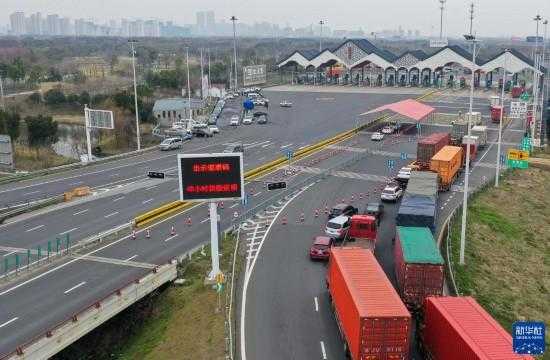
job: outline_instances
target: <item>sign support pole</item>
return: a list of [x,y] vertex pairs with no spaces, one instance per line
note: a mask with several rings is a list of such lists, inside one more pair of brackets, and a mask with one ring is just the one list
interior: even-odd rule
[[210,202],[209,205],[210,222],[211,242],[211,257],[212,269],[208,277],[213,280],[220,271],[219,264],[219,256],[218,241],[219,237],[218,232],[218,221],[217,206],[217,202]]
[[92,162],[91,140],[90,129],[89,113],[88,108],[86,103],[84,108],[85,114],[85,129],[87,144],[87,161],[88,163]]

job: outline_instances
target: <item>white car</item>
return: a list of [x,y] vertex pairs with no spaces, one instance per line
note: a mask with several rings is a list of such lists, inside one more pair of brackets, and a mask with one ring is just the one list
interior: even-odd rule
[[376,132],[371,135],[371,140],[376,141],[380,141],[384,139],[384,134],[380,132]]
[[325,230],[325,234],[331,238],[336,239],[344,239],[349,229],[351,221],[350,217],[344,215],[340,215],[331,219],[327,222]]
[[395,127],[394,127],[390,125],[386,126],[380,131],[384,134],[393,134],[395,130]]
[[164,151],[182,148],[183,142],[182,138],[178,137],[174,137],[172,138],[167,138],[162,141],[159,145],[159,150]]
[[233,115],[230,120],[230,125],[233,126],[238,126],[239,124],[239,116],[237,115]]
[[384,201],[396,201],[402,196],[403,192],[403,191],[399,185],[395,184],[391,183],[393,184],[388,184],[383,190],[381,194],[381,200]]
[[224,98],[224,100],[230,100],[234,98],[233,94],[226,94]]
[[209,128],[211,132],[215,134],[220,132],[219,128],[218,127],[214,125],[210,125]]
[[246,117],[244,118],[243,119],[242,124],[244,125],[248,125],[252,124],[252,117]]
[[280,102],[280,106],[283,107],[292,107],[292,103],[286,100],[284,100]]
[[397,179],[401,181],[408,181],[410,178],[412,169],[409,167],[404,167],[400,169],[397,175]]

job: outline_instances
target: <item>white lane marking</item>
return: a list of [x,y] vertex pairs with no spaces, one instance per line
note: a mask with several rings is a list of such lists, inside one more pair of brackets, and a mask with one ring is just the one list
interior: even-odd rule
[[113,202],[116,202],[121,200],[125,198],[126,197],[122,196],[120,197],[119,197],[115,199],[113,199]]
[[113,177],[119,176],[119,173],[116,173],[109,176]]
[[237,202],[231,206],[230,207],[231,209],[234,208],[239,205],[239,202]]
[[326,360],[327,358],[324,342],[322,341],[320,341],[321,349],[323,360]]
[[64,294],[67,294],[76,289],[86,284],[86,281],[82,281],[82,282],[64,291]]
[[105,215],[104,218],[108,218],[116,215],[120,212],[116,211],[115,212]]
[[5,257],[16,253],[16,251],[11,251],[13,252],[10,252],[6,254],[2,255]]
[[124,260],[125,262],[130,261],[138,256],[137,254],[135,255],[134,255]]
[[258,158],[258,161],[264,160],[265,158],[265,156]]
[[158,185],[154,185],[149,187],[148,187],[143,190],[149,191],[147,190],[151,190],[158,187]]
[[69,184],[70,186],[79,185],[85,183],[82,181],[76,181],[78,182],[74,182]]
[[314,297],[314,299],[315,311],[318,312],[319,310],[318,298],[316,297]]
[[150,198],[150,199],[142,201],[142,204],[145,204],[150,202],[154,200],[154,198]]
[[167,242],[178,236],[178,234],[176,234],[171,236],[170,236],[163,241]]
[[173,193],[179,192],[179,188],[172,190]]
[[30,229],[27,229],[26,232],[30,232],[41,228],[45,226],[44,224],[40,225],[34,227]]
[[293,143],[289,143],[291,144],[284,145],[279,148],[284,149],[285,148],[293,145]]
[[264,148],[268,147],[274,144],[269,143],[267,144],[263,145],[260,147]]
[[66,235],[66,234],[77,230],[79,228],[77,227],[70,229],[63,232],[59,233],[59,235]]
[[18,320],[18,317],[15,317],[7,321],[2,324],[0,324],[0,328],[4,327],[17,320]]
[[255,197],[261,194],[263,192],[258,192],[253,195]]
[[209,218],[206,218],[200,222],[201,224],[206,222],[210,220]]
[[36,191],[28,192],[23,194],[24,196],[33,194],[41,192],[42,191],[38,190]]
[[89,211],[89,209],[85,209],[80,211],[79,211],[75,213],[73,213],[73,216],[79,215],[85,213]]

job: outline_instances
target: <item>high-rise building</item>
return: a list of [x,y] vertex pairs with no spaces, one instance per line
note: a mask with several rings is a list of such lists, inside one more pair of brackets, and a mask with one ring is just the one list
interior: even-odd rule
[[71,19],[66,17],[59,19],[59,22],[60,27],[59,31],[60,35],[64,36],[68,36],[72,35]]
[[160,29],[159,22],[156,20],[149,20],[144,22],[144,36],[149,37],[159,37],[160,35]]
[[213,11],[208,11],[206,12],[205,13],[205,27],[206,33],[211,34],[213,34],[214,33],[216,29],[215,28],[216,24],[215,23],[215,12]]
[[130,22],[126,19],[122,19],[121,21],[121,25],[120,36],[127,37],[131,36],[130,35]]
[[201,11],[196,13],[196,24],[197,30],[199,33],[203,33],[205,31],[206,27],[206,17],[205,12]]
[[143,20],[135,20],[137,21],[132,21],[130,24],[130,36],[133,37],[143,37],[144,35],[144,24]]
[[25,14],[22,12],[14,12],[14,13],[10,15],[10,19],[11,31],[14,35],[22,35],[27,33],[26,31],[26,27]]
[[75,21],[75,35],[78,36],[83,36],[87,35],[86,32],[86,21],[83,19],[78,19],[76,20]]
[[60,31],[59,16],[56,14],[50,14],[52,15],[48,15],[46,20],[47,22],[47,26],[45,34],[54,36],[56,35],[60,35]]
[[31,15],[30,18],[30,27],[28,30],[29,33],[35,35],[40,35],[43,33],[42,24],[42,20],[41,13],[37,12],[37,13]]

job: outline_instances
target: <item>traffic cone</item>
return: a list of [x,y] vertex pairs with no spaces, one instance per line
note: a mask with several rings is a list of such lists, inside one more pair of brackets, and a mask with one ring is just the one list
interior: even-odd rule
[[354,196],[352,195],[350,199],[350,202],[353,202],[354,200]]
[[132,232],[132,240],[136,240],[136,232],[134,229]]
[[328,208],[325,204],[324,213],[328,215]]
[[363,193],[360,193],[359,195],[359,199],[363,199]]
[[191,217],[188,217],[187,222],[188,227],[189,227],[193,224],[192,223]]
[[171,228],[170,235],[173,236],[176,234],[175,228],[172,224]]
[[305,219],[305,216],[303,212],[302,212],[300,216],[300,222],[302,222],[303,223]]
[[316,219],[319,215],[319,213],[318,209],[315,209],[314,215]]
[[222,200],[220,203],[220,206],[218,206],[222,209],[224,209],[224,204]]
[[285,214],[282,218],[282,225],[287,225],[287,218]]
[[146,238],[148,238],[148,240],[151,236],[150,233],[150,229],[148,229],[150,228],[146,229]]

